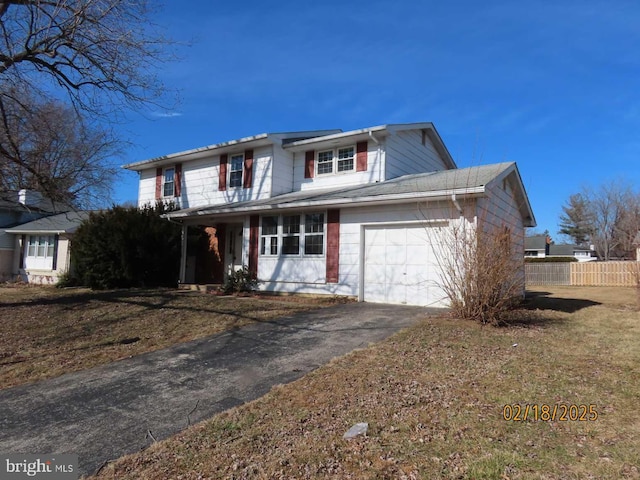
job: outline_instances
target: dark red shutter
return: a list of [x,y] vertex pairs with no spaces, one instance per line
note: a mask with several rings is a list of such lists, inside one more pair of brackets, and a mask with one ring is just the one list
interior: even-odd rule
[[249,255],[248,264],[249,271],[254,278],[257,278],[258,270],[258,259],[259,237],[259,215],[251,215],[250,218],[249,247]]
[[174,196],[177,198],[181,196],[181,188],[182,170],[182,166],[181,164],[177,164],[175,165],[174,176]]
[[368,141],[358,142],[356,148],[356,171],[360,172],[363,171],[367,171],[368,167]]
[[155,199],[157,200],[162,199],[163,189],[163,170],[160,166],[156,171]]
[[243,188],[252,188],[253,168],[253,150],[245,150],[244,155],[244,169]]
[[314,164],[315,156],[315,151],[311,150],[305,152],[305,173],[304,178],[314,178],[314,172],[315,168]]
[[327,241],[326,264],[326,283],[338,283],[339,279],[339,257],[340,235],[340,210],[336,209],[327,211]]
[[226,190],[227,168],[228,155],[223,153],[220,157],[219,180],[219,190],[222,191]]

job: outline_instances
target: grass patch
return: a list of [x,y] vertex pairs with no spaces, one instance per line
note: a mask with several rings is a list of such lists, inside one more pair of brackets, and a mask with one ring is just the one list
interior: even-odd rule
[[250,298],[222,297],[187,291],[169,290],[125,290],[98,292],[82,289],[61,290],[49,287],[24,287],[0,287],[0,388],[5,388],[91,367],[218,333],[253,322],[267,320],[330,304],[332,299],[292,299],[276,297],[254,297]]
[[[514,325],[503,328],[483,327],[476,323],[443,318],[429,318],[379,344],[348,354],[288,385],[279,386],[260,399],[221,413],[135,455],[127,456],[101,470],[99,478],[138,479],[172,478],[191,479],[201,478],[268,479],[292,478],[461,479],[570,479],[639,478],[640,454],[637,447],[640,430],[636,401],[640,396],[640,317],[635,308],[635,289],[553,289],[538,293],[513,319]],[[594,421],[504,421],[503,405],[556,404],[594,404],[599,417]],[[364,421],[369,423],[369,435],[345,442],[341,436],[352,424]]]

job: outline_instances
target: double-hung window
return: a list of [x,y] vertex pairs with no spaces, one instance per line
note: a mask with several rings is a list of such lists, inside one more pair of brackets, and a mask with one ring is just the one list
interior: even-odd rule
[[300,248],[300,215],[286,215],[282,217],[283,221],[282,234],[282,254],[287,255],[295,255],[299,254]]
[[278,255],[278,216],[263,216],[262,219],[261,242],[261,255]]
[[318,152],[318,167],[317,165],[318,174],[327,174],[333,172],[333,150],[329,150],[327,151],[322,151]]
[[242,187],[243,175],[244,154],[235,154],[231,156],[230,163],[230,169],[229,186],[233,188],[234,187]]
[[355,162],[355,147],[349,146],[331,150],[319,151],[317,158],[317,174],[320,175],[329,174],[337,172],[349,172],[354,170]]
[[354,159],[355,151],[354,147],[348,147],[346,148],[339,148],[337,151],[337,172],[352,171],[354,168]]
[[305,255],[323,255],[324,235],[324,214],[322,213],[305,214],[305,227],[304,250]]
[[175,192],[175,169],[172,167],[164,169],[163,186],[163,197],[173,197]]

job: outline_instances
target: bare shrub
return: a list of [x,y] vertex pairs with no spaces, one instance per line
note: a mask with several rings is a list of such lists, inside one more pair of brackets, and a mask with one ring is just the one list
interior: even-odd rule
[[440,248],[436,257],[440,272],[440,287],[449,300],[452,313],[457,317],[476,320],[484,324],[498,325],[503,323],[506,314],[522,296],[524,290],[523,259],[515,250],[511,232],[507,227],[497,228],[493,227],[477,228],[473,223],[460,219],[451,222],[450,227],[441,229]]

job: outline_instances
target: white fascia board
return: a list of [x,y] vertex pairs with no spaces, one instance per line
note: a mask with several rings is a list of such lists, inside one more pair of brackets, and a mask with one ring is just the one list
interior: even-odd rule
[[263,146],[272,143],[270,135],[265,133],[253,136],[197,148],[180,152],[170,154],[163,156],[123,165],[122,168],[135,171],[143,170],[155,166],[159,166],[174,163],[178,160],[189,160],[198,158],[209,154],[214,151],[218,151],[224,154],[224,149],[231,148],[250,143],[258,143],[254,146]]
[[175,212],[163,215],[164,218],[180,220],[191,218],[228,216],[267,211],[275,211],[296,210],[309,208],[332,207],[348,208],[377,205],[387,205],[401,203],[409,203],[422,200],[429,201],[450,201],[453,195],[460,197],[471,197],[483,195],[485,191],[484,185],[478,187],[455,189],[418,193],[413,193],[360,197],[323,200],[311,200],[285,203],[280,205],[269,205],[251,206],[242,208],[224,207],[208,210],[186,213]]
[[387,131],[387,125],[381,125],[383,126],[378,126],[344,132],[302,140],[282,146],[285,150],[300,151],[304,150],[305,146],[323,144],[327,142],[338,141],[350,137],[361,135],[369,135],[370,132],[374,133],[377,132]]

